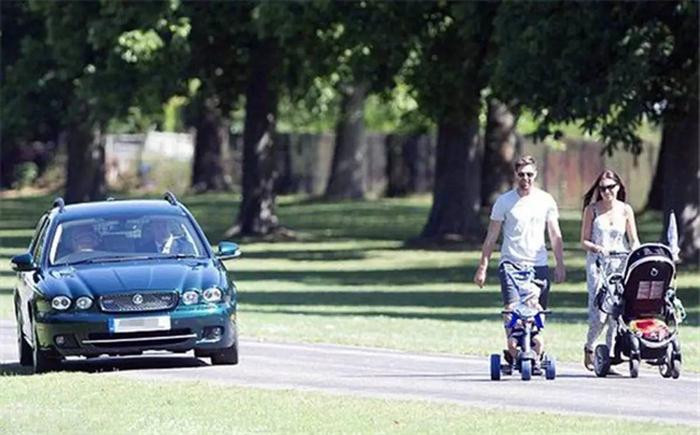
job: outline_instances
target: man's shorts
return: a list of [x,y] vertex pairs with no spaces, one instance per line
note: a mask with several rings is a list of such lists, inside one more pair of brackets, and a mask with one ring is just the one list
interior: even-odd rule
[[[519,297],[518,290],[512,280],[508,278],[508,273],[519,270],[515,264],[508,262],[499,264],[498,273],[501,285],[501,292],[504,306],[519,302]],[[549,270],[548,266],[535,266],[535,279],[544,281],[544,285],[541,289],[539,300],[540,305],[545,309],[547,308],[548,295],[550,287]]]

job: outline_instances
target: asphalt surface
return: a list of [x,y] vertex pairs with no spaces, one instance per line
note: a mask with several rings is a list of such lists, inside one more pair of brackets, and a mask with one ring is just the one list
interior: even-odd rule
[[[521,381],[518,374],[497,382],[490,380],[488,358],[435,354],[420,354],[379,349],[320,344],[274,343],[242,339],[240,345],[240,363],[236,366],[211,366],[208,359],[196,359],[190,354],[151,353],[137,357],[82,359],[72,359],[64,364],[65,370],[91,372],[106,376],[117,376],[166,382],[192,380],[208,382],[213,384],[272,389],[295,389],[361,396],[446,402],[478,407],[587,415],[700,425],[700,377],[696,374],[682,373],[681,378],[676,380],[662,378],[655,367],[642,368],[638,379],[629,378],[626,364],[615,367],[622,375],[599,378],[577,365],[558,363],[557,377],[553,382],[537,376],[528,382]],[[0,319],[0,372],[29,373],[18,365],[14,322]]]

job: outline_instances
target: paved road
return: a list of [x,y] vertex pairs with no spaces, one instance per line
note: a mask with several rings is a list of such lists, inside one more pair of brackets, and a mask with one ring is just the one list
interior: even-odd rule
[[[106,375],[163,381],[176,380],[198,380],[220,385],[233,385],[258,388],[315,390],[339,394],[449,402],[470,406],[497,408],[509,407],[530,410],[684,423],[700,426],[700,377],[684,373],[679,380],[662,379],[655,368],[642,369],[637,379],[620,376],[597,378],[576,365],[559,364],[557,379],[549,382],[540,377],[524,383],[517,376],[497,382],[489,380],[487,358],[431,354],[420,354],[346,346],[259,342],[243,339],[240,345],[241,363],[236,366],[210,366],[207,359],[199,360],[189,355],[151,354],[147,356],[122,358],[101,358],[97,360],[73,360],[66,364],[66,370],[102,372]],[[13,322],[0,320],[0,367],[5,371],[18,370]]]

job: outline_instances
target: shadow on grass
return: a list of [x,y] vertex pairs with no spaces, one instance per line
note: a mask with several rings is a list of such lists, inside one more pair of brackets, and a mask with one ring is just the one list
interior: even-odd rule
[[7,248],[15,249],[18,251],[13,255],[21,254],[27,252],[31,239],[31,237],[23,236],[0,236],[0,247]]
[[[367,257],[365,250],[358,249],[356,250],[306,250],[268,251],[248,253],[244,254],[246,259],[285,259],[295,261],[334,261],[361,260]],[[387,250],[383,248],[380,250]]]
[[256,305],[295,306],[386,306],[403,307],[414,306],[437,308],[469,308],[500,307],[500,294],[493,292],[463,292],[421,291],[402,291],[355,292],[351,291],[323,292],[301,291],[244,292],[239,294],[239,303]]
[[[159,369],[185,368],[204,367],[210,365],[199,359],[191,356],[170,356],[147,356],[112,358],[97,358],[91,359],[69,360],[62,362],[58,371],[65,372],[76,372],[95,373],[134,370]],[[8,363],[0,364],[0,376],[24,376],[33,375],[33,368],[22,366],[16,362]]]
[[[400,311],[378,310],[366,311],[354,310],[325,312],[321,311],[307,310],[287,309],[283,308],[271,310],[245,309],[240,310],[245,313],[274,314],[297,315],[328,317],[362,317],[375,318],[379,317],[399,319],[432,320],[450,322],[467,322],[500,321],[502,317],[499,306],[494,306],[493,313],[431,313],[411,311]],[[558,313],[554,312],[548,316],[548,323],[555,323],[578,324],[585,323],[587,319],[587,315],[584,310],[579,313]]]
[[[273,270],[247,271],[236,271],[233,267],[230,271],[233,279],[237,281],[254,281],[258,280],[295,282],[319,285],[375,285],[380,286],[455,283],[471,283],[475,270],[474,266],[463,266],[397,269],[354,270],[350,271],[338,270],[297,270],[293,271]],[[569,282],[585,282],[585,270],[574,270],[569,273],[568,278]],[[497,277],[494,271],[489,274],[488,284],[498,285]],[[581,283],[582,291],[585,291],[585,284]]]

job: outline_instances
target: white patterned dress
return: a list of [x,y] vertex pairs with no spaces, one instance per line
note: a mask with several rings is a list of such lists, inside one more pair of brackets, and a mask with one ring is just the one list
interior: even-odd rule
[[[616,322],[607,314],[599,310],[595,303],[595,297],[602,284],[596,261],[599,255],[588,251],[586,264],[588,296],[589,329],[587,335],[586,348],[590,350],[594,349],[593,345],[607,323],[608,327],[605,341],[608,347],[612,352],[613,341],[616,327]],[[615,217],[612,224],[607,216],[600,216],[594,204],[593,208],[594,218],[591,230],[591,242],[609,251],[628,251],[628,246],[625,240],[626,228],[626,218]],[[610,259],[612,268],[619,270],[625,263],[620,259]]]

